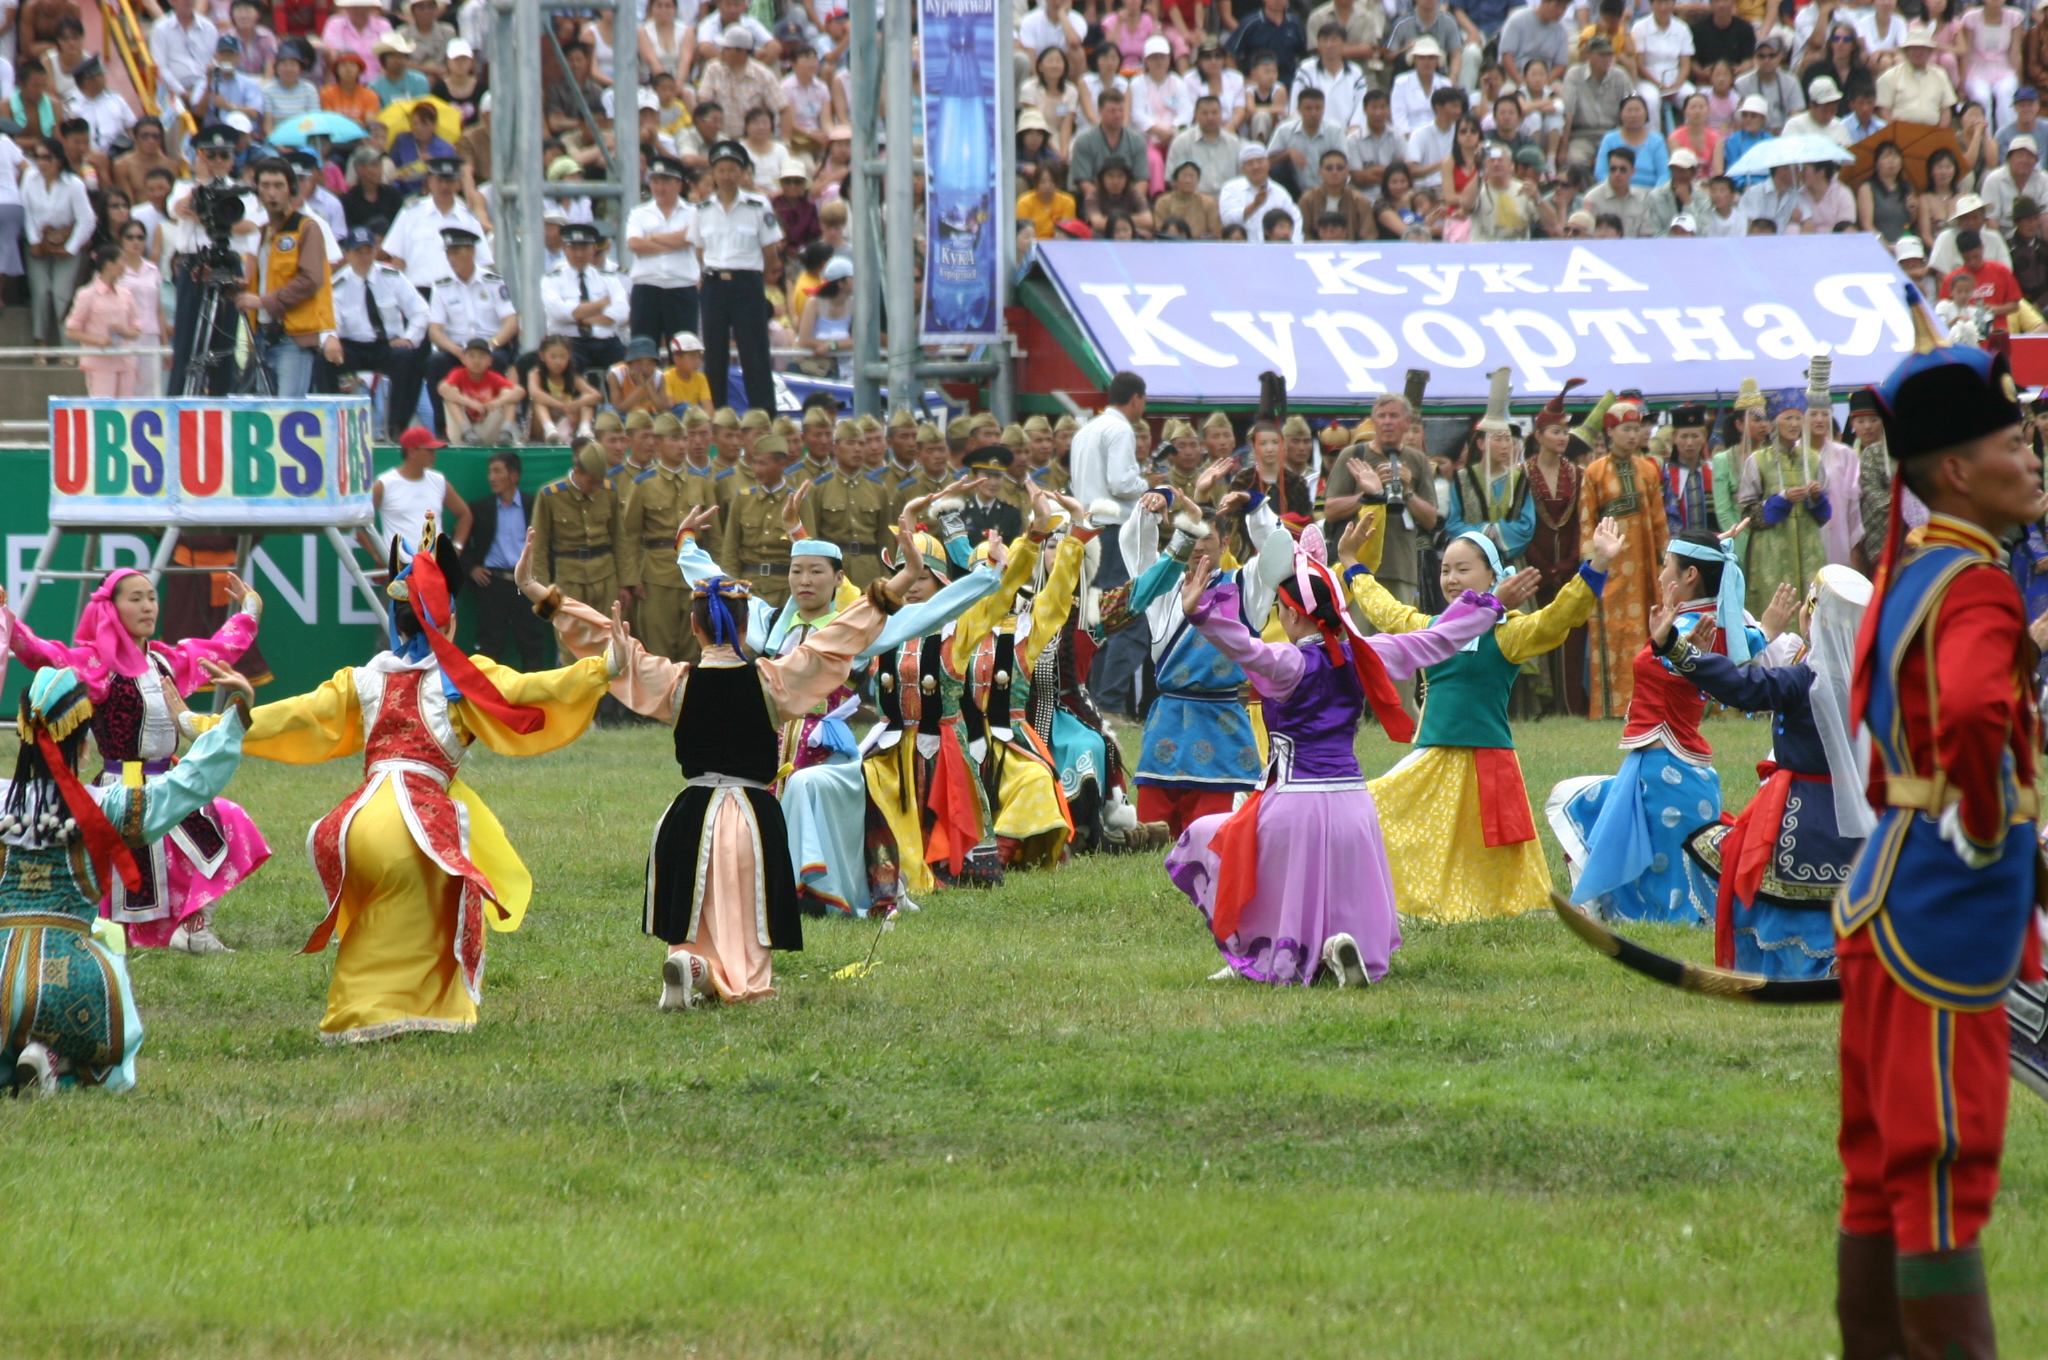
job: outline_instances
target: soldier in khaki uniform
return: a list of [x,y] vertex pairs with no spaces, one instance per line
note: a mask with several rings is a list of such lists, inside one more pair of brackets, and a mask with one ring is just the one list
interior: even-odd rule
[[769,432],[756,441],[752,457],[753,482],[733,499],[719,562],[725,575],[749,581],[754,597],[777,608],[788,599],[790,538],[782,523],[782,509],[794,486],[783,475],[791,454],[785,441]]
[[834,461],[835,426],[831,414],[821,406],[813,406],[805,412],[801,426],[802,460],[789,471],[798,480],[812,480],[830,471]]
[[886,426],[874,415],[861,415],[855,418],[861,432],[863,465],[871,473],[885,468],[887,464]]
[[621,418],[616,412],[608,410],[598,415],[593,424],[593,435],[603,447],[606,454],[608,468],[622,466],[630,449],[630,439]]
[[1080,427],[1080,423],[1073,414],[1064,414],[1052,426],[1054,449],[1052,462],[1071,476],[1070,452],[1072,440]]
[[889,416],[885,426],[885,442],[889,452],[888,466],[896,481],[915,474],[916,462],[917,420],[908,408],[899,406]]
[[911,474],[899,482],[891,501],[891,522],[898,520],[905,506],[916,497],[939,495],[948,484],[947,447],[944,437],[935,425],[921,424],[915,431],[915,467]]
[[1017,507],[1023,520],[1029,523],[1035,508],[1030,472],[1028,439],[1021,425],[1015,424],[997,429],[991,417],[989,425],[995,432],[995,441],[1011,453],[1011,461],[1003,473],[997,494],[1007,502]]
[[731,500],[753,480],[744,466],[729,464],[717,456],[718,450],[714,447],[715,419],[696,407],[689,407],[682,418],[690,460],[712,484],[716,493],[715,502],[721,512],[720,525],[726,524]]
[[853,421],[840,421],[835,431],[835,464],[832,470],[812,480],[801,506],[802,524],[811,537],[834,544],[841,550],[841,562],[848,579],[859,589],[886,575],[879,556],[890,522],[890,495],[870,476],[862,461],[866,441]]
[[1220,410],[1211,414],[1200,426],[1200,434],[1207,460],[1211,462],[1231,455],[1237,447],[1236,433],[1229,417]]
[[603,446],[593,440],[579,446],[569,476],[545,487],[535,499],[531,520],[536,580],[561,587],[563,594],[608,614],[621,593],[619,550],[624,540],[621,508],[606,479],[609,470]]
[[1054,445],[1051,423],[1042,415],[1033,415],[1021,425],[1025,436],[1028,461],[1026,474],[1032,484],[1050,491],[1064,491],[1071,480],[1066,471],[1054,463]]
[[[623,516],[622,580],[635,592],[639,602],[637,634],[648,651],[680,662],[693,659],[698,650],[687,620],[693,597],[676,563],[676,537],[685,516],[713,493],[707,479],[690,471],[684,457],[683,425],[672,414],[657,417],[653,433],[659,445],[656,462],[638,475]],[[716,526],[700,532],[699,541],[708,553],[718,553]]]
[[739,415],[729,407],[721,407],[711,416],[712,436],[712,457],[723,466],[744,468],[746,464],[745,447],[739,435]]
[[1185,420],[1175,419],[1167,421],[1162,431],[1162,436],[1169,448],[1165,470],[1165,484],[1178,495],[1193,498],[1196,484],[1204,465],[1204,449],[1193,425]]
[[740,418],[738,431],[742,452],[742,462],[750,466],[748,458],[756,441],[761,437],[771,433],[772,418],[769,412],[757,408],[747,412]]
[[633,486],[640,475],[655,465],[657,442],[653,430],[653,415],[644,409],[636,409],[626,416],[624,423],[629,445],[624,461],[614,467],[608,479],[615,493],[620,496],[622,505],[630,498]]

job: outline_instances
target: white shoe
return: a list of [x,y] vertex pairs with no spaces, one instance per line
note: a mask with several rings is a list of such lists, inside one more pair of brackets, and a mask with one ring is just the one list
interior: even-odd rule
[[708,976],[708,966],[703,959],[684,949],[669,954],[662,967],[663,985],[658,1007],[662,1011],[688,1010],[695,1007]]
[[198,929],[194,930],[181,923],[174,932],[167,946],[168,950],[198,955],[215,955],[236,952],[224,943],[210,928],[210,924],[202,923]]
[[1339,988],[1366,988],[1369,984],[1369,978],[1364,967],[1361,954],[1354,938],[1349,933],[1340,933],[1327,939],[1322,951],[1322,963],[1334,978]]
[[25,1045],[17,1057],[13,1080],[15,1094],[33,1096],[54,1094],[58,1088],[58,1076],[53,1058],[46,1046],[39,1042],[31,1042]]
[[1208,976],[1207,980],[1213,982],[1227,982],[1236,980],[1241,976],[1233,967],[1226,965],[1221,969]]

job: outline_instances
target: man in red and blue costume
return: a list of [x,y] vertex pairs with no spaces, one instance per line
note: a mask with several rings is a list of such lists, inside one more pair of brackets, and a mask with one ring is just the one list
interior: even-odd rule
[[[1840,1151],[1845,1170],[1836,1298],[1846,1359],[1995,1356],[1992,1316],[1978,1241],[1996,1192],[2008,1102],[2008,987],[2040,975],[2035,902],[2036,754],[2041,738],[2032,678],[2036,655],[2000,541],[2045,511],[2039,460],[2022,435],[2022,414],[2005,359],[1973,348],[1938,347],[1909,287],[1921,344],[1875,392],[1896,474],[1884,558],[1858,643],[1850,722],[1867,721],[1874,747],[1867,794],[1880,817],[1834,910],[1842,991]],[[1922,498],[1932,514],[1919,548],[1903,551],[1902,488]]]

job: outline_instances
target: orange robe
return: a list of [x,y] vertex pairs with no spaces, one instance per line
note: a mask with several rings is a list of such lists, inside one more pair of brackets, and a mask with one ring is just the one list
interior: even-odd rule
[[1589,624],[1589,718],[1624,718],[1633,692],[1633,658],[1648,639],[1648,617],[1658,598],[1657,578],[1671,536],[1665,514],[1659,465],[1648,456],[1635,456],[1632,479],[1605,454],[1585,467],[1579,502],[1581,550],[1590,545],[1601,518],[1612,517],[1628,539],[1622,554],[1613,561],[1598,607]]

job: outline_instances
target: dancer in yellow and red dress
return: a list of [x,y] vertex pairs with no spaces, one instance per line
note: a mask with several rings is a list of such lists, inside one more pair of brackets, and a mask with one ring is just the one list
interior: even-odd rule
[[[1834,910],[1842,991],[1840,1151],[1846,1174],[1838,1253],[1838,1310],[1845,1360],[1898,1355],[1976,1360],[1996,1352],[1979,1240],[1996,1192],[2008,1102],[2008,1025],[2003,998],[2016,978],[2039,978],[2040,939],[2035,908],[2036,753],[2042,742],[2033,684],[2035,652],[2000,540],[2048,509],[2006,359],[1974,348],[1937,348],[1923,315],[1920,346],[1876,391],[1896,476],[1883,562],[1858,643],[1849,722],[1867,722],[1875,745],[1868,794],[1880,817]],[[1904,553],[1900,502],[1908,487],[1932,512],[1921,547]]]

